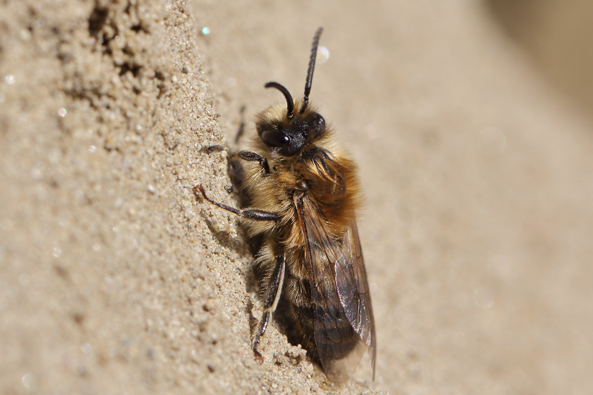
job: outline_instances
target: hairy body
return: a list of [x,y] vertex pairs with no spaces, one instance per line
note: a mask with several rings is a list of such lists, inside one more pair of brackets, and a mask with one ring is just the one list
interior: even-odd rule
[[264,361],[258,347],[272,315],[279,305],[286,320],[289,337],[307,349],[311,358],[320,364],[328,377],[336,383],[343,383],[357,366],[364,351],[370,349],[374,374],[376,355],[376,337],[369,288],[356,223],[356,212],[360,202],[360,190],[354,163],[333,142],[333,132],[326,126],[324,118],[308,105],[317,47],[322,30],[319,29],[314,39],[304,98],[295,103],[287,89],[278,83],[270,82],[265,86],[278,89],[285,95],[287,105],[274,105],[257,116],[256,126],[259,137],[254,143],[252,151],[240,151],[236,157],[241,160],[240,192],[247,207],[238,209],[215,202],[208,198],[202,186],[197,187],[206,200],[245,219],[250,238],[258,241],[255,257],[255,271],[259,279],[260,294],[264,307],[264,312],[253,341],[253,349],[257,359]]

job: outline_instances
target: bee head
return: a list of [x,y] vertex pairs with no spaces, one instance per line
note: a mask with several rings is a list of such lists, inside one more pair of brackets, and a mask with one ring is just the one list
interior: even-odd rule
[[274,82],[266,84],[266,87],[274,87],[280,90],[285,95],[288,106],[286,107],[275,106],[265,111],[259,116],[259,120],[256,125],[259,136],[268,147],[275,149],[282,155],[287,156],[291,156],[296,154],[309,144],[322,136],[325,130],[325,120],[320,114],[301,105],[302,111],[294,111],[298,108],[294,103],[290,94],[283,86]]
[[303,100],[296,105],[289,91],[282,85],[276,82],[268,82],[264,87],[278,89],[284,96],[287,102],[286,111],[274,106],[260,114],[257,124],[257,130],[260,137],[265,144],[286,156],[292,156],[301,151],[304,147],[320,137],[325,131],[325,120],[320,114],[308,108],[309,98],[312,82],[318,45],[323,28],[319,28],[316,33],[313,42]]

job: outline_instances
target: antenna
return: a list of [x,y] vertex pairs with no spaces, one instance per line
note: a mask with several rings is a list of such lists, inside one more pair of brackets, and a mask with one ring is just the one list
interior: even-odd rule
[[281,91],[285,97],[285,98],[287,102],[287,115],[288,119],[292,119],[294,114],[293,115],[294,102],[290,93],[284,86],[276,82],[269,82],[265,84],[265,88],[275,88]]
[[316,58],[320,37],[323,31],[321,26],[317,31],[314,37],[312,47],[310,59],[307,76],[304,94],[304,101],[300,111],[301,115],[305,110],[309,101],[309,96],[311,89],[313,76],[315,65]]

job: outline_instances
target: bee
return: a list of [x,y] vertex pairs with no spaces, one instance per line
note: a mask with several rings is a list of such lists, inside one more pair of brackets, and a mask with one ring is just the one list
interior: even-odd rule
[[194,193],[200,193],[206,201],[240,216],[247,228],[248,236],[253,240],[259,240],[254,265],[259,278],[260,295],[263,302],[263,314],[254,336],[252,346],[256,359],[263,362],[259,347],[272,315],[279,305],[285,318],[289,338],[301,344],[313,361],[320,364],[328,379],[339,384],[344,383],[356,368],[366,349],[370,352],[374,381],[376,358],[376,334],[371,299],[356,221],[356,212],[360,204],[360,188],[355,165],[334,143],[333,133],[322,116],[309,104],[309,100],[319,40],[323,29],[319,28],[314,37],[303,98],[294,101],[287,88],[276,82],[268,82],[265,87],[278,89],[284,96],[286,104],[280,103],[265,110],[255,117],[258,136],[251,151],[241,151],[234,156],[242,162],[241,192],[248,202],[248,207],[239,209],[210,200],[201,184],[194,188]]

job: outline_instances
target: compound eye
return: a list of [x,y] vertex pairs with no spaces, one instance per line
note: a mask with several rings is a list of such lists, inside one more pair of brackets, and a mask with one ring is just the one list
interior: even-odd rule
[[261,137],[264,142],[269,145],[278,147],[283,146],[288,144],[290,140],[288,136],[282,132],[273,130],[269,130],[262,133]]
[[325,121],[323,117],[319,114],[315,114],[310,122],[310,125],[312,133],[314,137],[317,137],[324,131],[325,127]]

